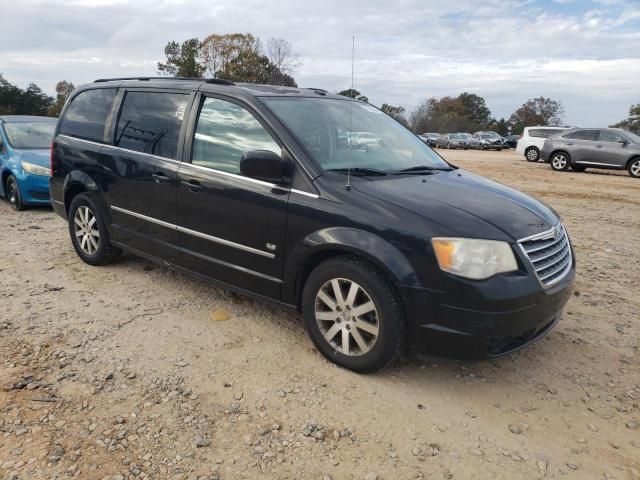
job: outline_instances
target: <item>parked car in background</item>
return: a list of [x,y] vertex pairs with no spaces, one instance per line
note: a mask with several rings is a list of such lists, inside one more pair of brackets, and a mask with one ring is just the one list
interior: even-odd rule
[[375,135],[371,132],[362,131],[360,132],[352,132],[351,136],[354,147],[369,147],[371,146],[380,145],[381,141],[380,137]]
[[50,148],[57,120],[56,118],[33,116],[0,116],[0,195],[7,199],[14,210],[21,210],[30,205],[49,205]]
[[505,137],[504,138],[503,143],[506,147],[515,149],[518,141],[521,137],[520,135],[509,135]]
[[[358,101],[312,89],[263,86],[210,79],[206,81],[144,78],[104,80],[75,89],[62,111],[51,150],[51,195],[54,211],[66,220],[71,242],[79,257],[90,266],[113,262],[123,250],[279,306],[301,312],[307,332],[320,352],[332,362],[361,373],[383,368],[398,359],[408,345],[427,354],[469,358],[492,358],[513,352],[543,337],[556,325],[573,289],[575,262],[571,242],[560,218],[551,208],[525,194],[449,164],[395,120]],[[335,141],[338,131],[367,131],[384,140],[377,149],[352,149]]]
[[527,161],[532,162],[536,162],[540,160],[540,152],[547,138],[561,134],[569,129],[569,127],[561,127],[541,126],[539,127],[525,127],[521,138],[517,141],[516,152],[517,153],[524,156]]
[[615,128],[603,128],[599,129],[574,129],[568,132],[546,139],[541,152],[541,158],[550,163],[553,170],[560,171],[571,169],[575,171],[581,172],[588,168],[627,170],[630,175],[635,178],[640,178],[640,136],[624,130]]
[[465,137],[460,134],[456,133],[450,133],[443,135],[437,139],[436,144],[437,147],[451,149],[469,149],[469,141]]
[[504,148],[503,139],[500,135],[495,132],[476,132],[473,136],[482,142],[481,148],[487,150],[492,149],[500,151]]
[[437,143],[438,138],[442,136],[438,133],[424,133],[418,136],[428,145],[433,148],[435,148]]
[[475,137],[471,134],[469,133],[465,133],[461,132],[461,133],[456,134],[467,140],[469,144],[469,148],[474,149],[478,149],[482,148],[482,144],[487,142],[485,141]]

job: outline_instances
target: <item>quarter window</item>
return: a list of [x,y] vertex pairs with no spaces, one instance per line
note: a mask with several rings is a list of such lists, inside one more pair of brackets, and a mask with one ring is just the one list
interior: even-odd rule
[[622,142],[626,139],[623,136],[615,132],[607,130],[600,130],[599,133],[599,140],[603,142],[611,142],[615,143]]
[[111,113],[113,103],[116,93],[116,89],[110,88],[103,88],[84,91],[73,98],[62,119],[60,125],[60,133],[79,138],[101,142],[110,142],[110,135],[107,131],[108,118]]
[[547,136],[546,134],[546,130],[540,129],[532,129],[530,130],[529,131],[529,136],[532,137],[543,138]]
[[188,94],[153,92],[141,92],[135,91],[126,93],[118,123],[115,145],[119,147],[172,159],[176,159],[178,142],[185,111],[189,98]]
[[253,115],[244,108],[236,104],[223,100],[212,98],[205,98],[198,119],[193,145],[192,164],[236,174],[240,174],[240,160],[245,152],[251,150],[268,150],[281,155],[281,149],[264,127],[259,123]]

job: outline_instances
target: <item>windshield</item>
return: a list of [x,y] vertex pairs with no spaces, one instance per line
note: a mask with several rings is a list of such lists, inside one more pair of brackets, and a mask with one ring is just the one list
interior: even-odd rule
[[428,168],[449,169],[449,165],[415,135],[383,112],[367,104],[355,101],[332,99],[266,97],[262,99],[278,117],[294,134],[323,170],[358,169],[374,169],[385,172],[395,171],[420,166]]
[[623,134],[629,138],[632,142],[636,144],[640,144],[640,136],[634,133],[624,130],[623,129]]
[[14,123],[4,123],[4,129],[9,142],[14,149],[49,149],[51,145],[56,124],[53,122],[18,122]]

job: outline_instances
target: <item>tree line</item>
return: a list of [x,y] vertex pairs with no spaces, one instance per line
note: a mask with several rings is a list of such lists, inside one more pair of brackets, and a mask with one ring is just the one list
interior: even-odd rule
[[57,83],[56,88],[56,98],[49,96],[43,92],[41,88],[34,83],[30,83],[26,89],[22,89],[6,80],[0,72],[0,115],[30,115],[58,117],[67,99],[75,87],[73,83],[63,80]]

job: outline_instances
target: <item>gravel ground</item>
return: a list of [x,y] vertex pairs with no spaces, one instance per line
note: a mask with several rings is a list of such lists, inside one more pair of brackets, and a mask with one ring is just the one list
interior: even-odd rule
[[564,218],[578,253],[577,288],[558,327],[546,338],[519,354],[493,361],[466,363],[406,359],[401,366],[373,375],[358,375],[329,364],[315,351],[296,316],[229,293],[132,256],[100,269],[83,264],[71,247],[65,223],[47,208],[15,213],[0,201],[0,479],[214,479],[259,478],[296,479],[528,479],[535,478],[598,479],[640,479],[640,300],[637,294],[640,266],[640,182],[618,172],[553,173],[547,165],[527,163],[511,152],[445,151],[444,155],[458,165],[528,192],[554,206]]

